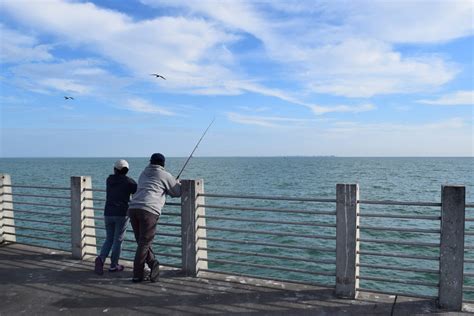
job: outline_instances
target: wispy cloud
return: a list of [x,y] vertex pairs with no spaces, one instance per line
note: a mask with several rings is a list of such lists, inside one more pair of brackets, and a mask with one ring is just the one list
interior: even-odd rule
[[178,7],[185,12],[172,16],[160,16],[144,20],[138,20],[120,12],[102,8],[94,4],[50,0],[30,3],[27,11],[21,1],[7,1],[0,4],[3,10],[26,25],[59,38],[61,42],[75,46],[84,45],[98,54],[119,64],[141,80],[152,82],[150,71],[159,71],[167,76],[168,81],[153,81],[162,89],[173,92],[206,95],[234,95],[252,92],[275,97],[290,102],[300,104],[298,100],[288,97],[290,90],[285,88],[281,94],[267,83],[273,79],[273,73],[252,79],[252,71],[239,63],[241,56],[251,50],[235,50],[232,45],[248,39],[257,39],[265,49],[260,52],[258,58],[271,61],[285,71],[285,77],[280,80],[299,84],[296,93],[326,94],[349,97],[369,97],[380,94],[409,93],[438,87],[452,80],[460,70],[458,66],[437,55],[404,55],[393,45],[397,43],[441,42],[472,34],[472,5],[470,1],[396,3],[363,1],[363,5],[335,1],[283,3],[271,1],[186,1],[142,0],[145,4],[159,8]]
[[459,91],[441,96],[436,99],[430,99],[418,100],[419,103],[434,105],[474,105],[474,91]]
[[140,98],[136,98],[132,99],[129,99],[123,107],[130,111],[146,113],[163,115],[168,116],[173,116],[177,114],[164,108],[159,106],[154,105],[148,101]]
[[227,117],[230,121],[241,124],[249,125],[253,125],[265,127],[290,127],[301,126],[305,124],[317,122],[322,120],[314,119],[295,118],[276,116],[263,116],[245,115],[234,112],[228,112]]
[[52,56],[49,50],[51,49],[50,45],[39,44],[37,39],[35,37],[23,34],[19,32],[8,28],[1,24],[0,23],[1,44],[0,55],[0,59],[3,63],[8,62],[19,62],[40,61],[51,60]]
[[346,105],[324,106],[319,106],[317,105],[311,106],[311,108],[315,114],[320,115],[333,112],[342,113],[357,113],[375,110],[377,108],[372,104],[364,104],[360,105],[352,106]]

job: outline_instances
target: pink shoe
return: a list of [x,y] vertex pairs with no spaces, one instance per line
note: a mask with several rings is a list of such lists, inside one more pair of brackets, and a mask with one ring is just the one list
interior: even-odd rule
[[108,271],[111,272],[120,272],[124,270],[124,266],[119,264],[113,267],[110,267]]

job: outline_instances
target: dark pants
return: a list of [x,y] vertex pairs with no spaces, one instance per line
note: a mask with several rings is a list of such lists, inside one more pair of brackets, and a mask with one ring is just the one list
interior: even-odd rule
[[131,226],[132,226],[137,244],[137,248],[134,260],[133,275],[134,278],[144,278],[144,264],[146,263],[151,269],[155,257],[151,247],[155,234],[157,221],[158,223],[159,216],[140,209],[130,209],[129,212]]

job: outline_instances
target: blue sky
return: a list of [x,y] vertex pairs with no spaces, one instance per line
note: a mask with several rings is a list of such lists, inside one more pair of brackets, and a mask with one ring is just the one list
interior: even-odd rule
[[[473,118],[474,91],[474,3],[470,1],[178,1],[156,0],[124,1],[0,0],[0,99],[1,130],[0,157],[145,157],[158,150],[169,156],[187,156],[212,118],[217,119],[197,151],[197,156],[285,156],[310,155],[365,156],[474,156]],[[151,73],[160,73],[167,79],[154,78]],[[63,96],[72,96],[75,100],[65,100]]]

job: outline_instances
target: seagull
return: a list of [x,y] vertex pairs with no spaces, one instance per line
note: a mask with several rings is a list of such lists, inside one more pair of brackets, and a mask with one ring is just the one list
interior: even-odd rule
[[69,100],[74,100],[74,98],[70,96],[64,96],[65,100],[71,99]]
[[153,73],[154,74],[149,74],[156,77],[157,78],[161,78],[165,80],[167,79],[163,76],[159,74]]

